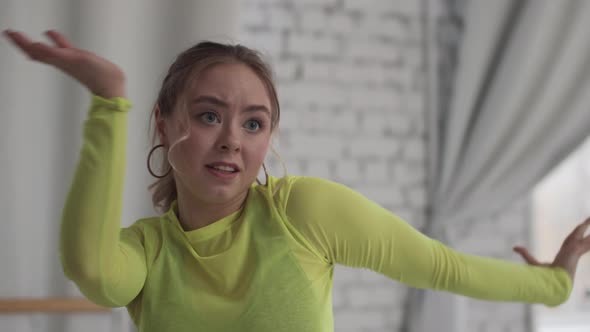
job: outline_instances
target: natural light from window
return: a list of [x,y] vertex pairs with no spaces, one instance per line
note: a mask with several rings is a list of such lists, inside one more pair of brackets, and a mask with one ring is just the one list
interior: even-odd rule
[[[545,261],[552,261],[568,233],[578,224],[590,216],[590,138],[572,154],[572,155],[549,174],[533,191],[533,205],[532,245],[536,257]],[[550,308],[540,305],[533,305],[533,320],[536,327],[535,332],[590,332],[590,254],[586,254],[580,261],[577,271],[572,295],[566,303],[556,308]]]

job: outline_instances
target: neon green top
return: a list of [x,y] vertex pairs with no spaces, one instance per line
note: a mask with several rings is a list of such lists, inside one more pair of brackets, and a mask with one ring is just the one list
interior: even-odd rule
[[439,242],[425,236],[400,218],[346,186],[315,177],[287,176],[274,197],[271,193],[280,179],[270,176],[268,186],[252,184],[244,208],[200,229],[184,232],[177,218],[177,202],[163,215],[138,220],[129,228],[121,228],[121,211],[124,180],[129,101],[122,98],[103,99],[94,95],[85,126],[80,158],[64,209],[61,230],[61,258],[65,275],[76,283],[83,294],[97,304],[110,307],[126,306],[139,331],[257,331],[333,331],[332,292],[334,264],[370,269],[413,287],[442,290],[486,300],[526,302],[557,306],[569,298],[573,283],[566,271],[560,268],[537,267],[459,253]]

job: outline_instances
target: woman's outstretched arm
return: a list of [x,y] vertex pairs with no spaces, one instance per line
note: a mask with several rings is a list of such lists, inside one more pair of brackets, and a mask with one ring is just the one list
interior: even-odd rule
[[560,264],[549,266],[533,266],[491,258],[465,254],[452,249],[440,242],[426,236],[399,217],[346,186],[326,180],[312,177],[298,177],[292,184],[285,212],[289,220],[316,249],[331,262],[353,267],[367,268],[413,287],[446,291],[484,300],[538,303],[555,306],[565,302],[569,297],[572,287],[572,279],[567,267]]
[[52,46],[39,42],[33,42],[21,33],[5,30],[5,35],[32,60],[54,66],[87,87],[92,95],[91,106],[84,124],[83,141],[77,166],[63,211],[61,227],[60,250],[62,266],[66,276],[75,282],[85,296],[97,304],[111,307],[127,305],[141,291],[147,273],[141,233],[133,229],[121,229],[120,225],[127,139],[127,116],[130,105],[125,94],[125,75],[116,65],[90,52],[73,47],[65,37],[53,30],[45,33],[56,45]]

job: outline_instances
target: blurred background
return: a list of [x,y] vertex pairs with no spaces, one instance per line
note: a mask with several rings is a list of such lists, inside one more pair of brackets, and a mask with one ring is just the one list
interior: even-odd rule
[[[46,29],[58,29],[76,45],[106,57],[122,67],[127,74],[129,98],[134,104],[129,120],[128,156],[122,225],[126,227],[141,217],[156,216],[147,187],[152,181],[145,165],[149,150],[148,117],[165,71],[178,53],[203,39],[244,44],[262,51],[275,70],[282,110],[279,137],[274,143],[290,174],[324,177],[350,186],[398,215],[423,232],[462,252],[522,262],[512,250],[513,245],[526,245],[540,260],[551,261],[568,233],[590,214],[590,75],[590,0],[365,0],[141,0],[0,0],[0,29],[20,30],[39,40]],[[0,43],[0,212],[0,331],[89,331],[135,332],[124,307],[100,312],[84,312],[84,302],[72,304],[68,312],[49,312],[51,304],[15,312],[13,299],[33,300],[82,297],[74,284],[63,277],[58,254],[58,236],[61,212],[81,147],[82,127],[90,101],[88,92],[60,72],[29,60],[4,39]],[[516,303],[486,302],[440,292],[416,290],[368,270],[336,266],[333,295],[335,331],[404,331],[567,332],[590,331],[590,258],[583,257],[578,268],[574,290],[568,302],[556,308]],[[267,162],[272,175],[283,176],[278,161],[270,155]]]

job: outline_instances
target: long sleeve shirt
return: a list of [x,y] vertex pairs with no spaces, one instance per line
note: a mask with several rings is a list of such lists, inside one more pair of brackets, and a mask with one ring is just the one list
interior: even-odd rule
[[92,95],[92,102],[84,128],[84,137],[76,172],[64,207],[61,228],[61,259],[65,275],[76,283],[83,294],[97,304],[110,307],[126,306],[139,331],[245,331],[268,332],[333,331],[332,287],[335,264],[369,269],[412,287],[440,290],[491,301],[515,301],[556,306],[568,300],[573,284],[566,271],[560,268],[538,267],[460,253],[421,233],[399,217],[346,186],[321,178],[302,176],[269,177],[268,185],[251,184],[242,209],[198,230],[184,231],[178,219],[178,206],[175,200],[168,211],[161,215],[137,220],[129,227],[121,228],[121,215],[126,151],[127,119],[130,102],[122,98],[106,99]]

